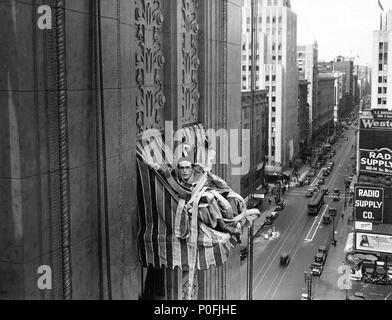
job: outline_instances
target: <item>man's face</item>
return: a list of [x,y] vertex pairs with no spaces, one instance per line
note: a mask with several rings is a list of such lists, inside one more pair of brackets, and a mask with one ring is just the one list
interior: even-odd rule
[[178,166],[181,177],[183,180],[188,181],[191,176],[193,172],[192,170],[192,166],[190,162],[186,161],[183,161],[179,163]]

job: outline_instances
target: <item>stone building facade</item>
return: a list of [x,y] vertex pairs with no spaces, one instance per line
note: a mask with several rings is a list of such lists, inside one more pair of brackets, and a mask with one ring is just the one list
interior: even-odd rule
[[[241,119],[241,21],[241,0],[176,0],[26,1],[13,0],[0,3],[0,36],[2,43],[0,50],[0,150],[0,299],[139,299],[143,294],[145,270],[140,266],[137,247],[138,221],[136,195],[136,143],[147,129],[156,129],[165,134],[166,121],[171,121],[174,129],[197,123],[214,130],[239,128]],[[234,249],[230,259],[223,267],[199,273],[198,280],[198,299],[239,299],[239,249]],[[164,299],[182,299],[185,274],[179,270],[163,270]],[[41,290],[36,286],[41,265],[51,266],[54,290]],[[37,27],[39,5],[44,3],[52,9],[52,29],[42,30]],[[240,191],[240,177],[231,175],[231,165],[218,165],[215,170],[236,192]]]

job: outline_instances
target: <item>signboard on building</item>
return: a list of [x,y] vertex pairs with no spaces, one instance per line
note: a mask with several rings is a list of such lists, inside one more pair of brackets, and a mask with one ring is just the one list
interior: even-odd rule
[[390,235],[372,234],[368,233],[364,233],[356,232],[356,250],[371,252],[375,252],[386,253],[392,254],[392,236]]
[[384,189],[375,187],[363,186],[356,186],[354,196],[354,208],[355,220],[364,222],[381,223],[383,222],[384,208]]
[[368,222],[355,221],[355,230],[366,231],[372,231],[373,229],[373,224]]
[[387,109],[373,109],[372,111],[374,119],[377,120],[392,120],[392,111],[390,111]]
[[360,171],[365,172],[381,174],[386,175],[392,175],[392,150],[388,148],[384,148],[379,150],[370,150],[360,149]]

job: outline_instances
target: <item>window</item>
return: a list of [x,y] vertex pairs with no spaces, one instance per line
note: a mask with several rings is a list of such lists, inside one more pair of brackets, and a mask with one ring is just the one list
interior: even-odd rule
[[381,42],[379,44],[379,49],[382,50],[383,48],[383,44],[385,43]]
[[271,17],[267,16],[266,21],[268,23],[270,23],[270,18]]
[[378,83],[382,83],[383,82],[383,78],[384,77],[380,76],[378,78]]
[[276,92],[276,87],[274,86],[272,86],[272,92]]
[[378,89],[378,93],[381,94],[382,92],[382,88],[380,86]]
[[380,98],[378,98],[378,104],[381,104],[382,103],[382,99]]
[[278,57],[278,61],[282,61],[282,56],[280,54]]
[[273,74],[272,79],[273,82],[276,81],[276,75],[274,75]]
[[383,65],[381,64],[379,64],[379,71],[382,71],[383,69]]
[[273,17],[272,22],[275,23],[276,23],[276,19],[277,18]]
[[387,94],[387,88],[385,86],[383,89],[383,94]]
[[276,97],[274,96],[273,95],[272,100],[273,103],[276,102]]
[[268,74],[266,77],[266,82],[270,82],[269,81],[270,78]]
[[386,98],[383,98],[382,101],[382,105],[386,105]]
[[387,83],[387,76],[384,76],[383,79],[383,83]]
[[242,70],[245,71],[246,71],[246,66],[243,66]]

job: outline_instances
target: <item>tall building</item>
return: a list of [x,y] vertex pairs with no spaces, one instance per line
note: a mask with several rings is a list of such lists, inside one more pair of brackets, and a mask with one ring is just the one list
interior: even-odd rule
[[[299,135],[297,102],[298,98],[298,72],[296,51],[297,47],[297,16],[291,9],[290,0],[261,0],[258,5],[257,26],[257,42],[256,71],[255,84],[257,89],[269,90],[269,136],[267,173],[283,173],[298,155],[298,147]],[[250,16],[250,1],[244,1],[243,18],[246,24],[243,29],[247,31],[248,36],[243,37],[242,72],[242,86],[244,90],[249,88],[249,62],[252,58],[249,54],[250,28],[251,21]]]
[[301,159],[305,160],[311,155],[309,136],[310,138],[310,117],[309,115],[310,111],[310,107],[308,101],[308,94],[310,83],[306,80],[300,78],[299,82],[298,103],[298,112],[299,134],[299,151]]
[[324,134],[330,135],[332,132],[330,131],[333,126],[334,113],[335,101],[335,75],[332,73],[320,73],[318,76],[318,102],[317,106],[313,111],[313,129],[312,136],[315,143],[319,137]]
[[308,96],[307,100],[309,105],[309,135],[308,139],[311,140],[312,127],[313,123],[313,108],[317,105],[318,79],[318,45],[316,41],[312,44],[308,45],[302,45],[297,47],[299,73],[300,79],[303,78],[309,82],[308,92]]
[[[242,129],[251,131],[249,144],[251,149],[250,155],[242,155],[245,156],[250,156],[250,159],[244,159],[244,161],[249,161],[249,171],[241,177],[241,194],[244,198],[248,198],[253,192],[264,184],[265,172],[265,161],[268,150],[268,112],[269,108],[268,99],[268,92],[265,90],[258,90],[253,93],[253,98],[251,91],[242,92],[242,100],[241,104],[242,110]],[[252,121],[253,117],[253,127],[251,127]]]
[[345,73],[346,77],[345,86],[345,91],[344,102],[342,105],[342,115],[346,115],[351,113],[353,107],[354,99],[354,64],[352,59],[343,57],[341,56],[337,56],[333,64],[333,72],[340,72]]
[[371,102],[372,109],[377,108],[384,108],[392,109],[392,68],[390,67],[392,64],[392,56],[391,52],[392,44],[392,11],[389,11],[381,17],[380,30],[374,31],[373,40],[373,61],[372,84],[372,104]]

